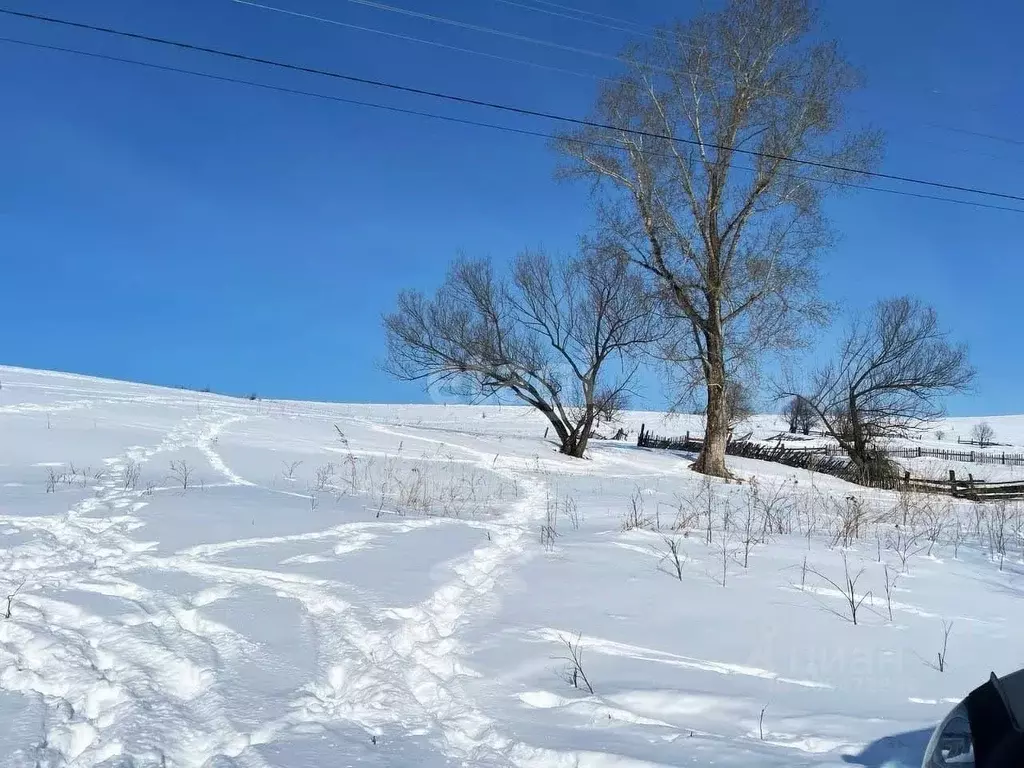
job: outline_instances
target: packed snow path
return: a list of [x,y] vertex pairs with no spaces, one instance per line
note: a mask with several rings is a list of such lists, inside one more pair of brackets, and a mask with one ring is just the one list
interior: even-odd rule
[[[836,597],[820,582],[797,585],[801,560],[832,574],[839,555],[809,535],[762,546],[741,569],[734,542],[718,553],[660,522],[679,498],[701,492],[681,458],[610,445],[596,447],[588,463],[560,458],[541,437],[543,426],[519,409],[338,406],[248,401],[56,374],[0,368],[0,616],[11,613],[0,621],[1,766],[73,766],[434,766],[877,765],[916,756],[941,711],[987,673],[1023,661],[1006,641],[1021,630],[1019,554],[999,571],[979,553],[954,560],[939,550],[904,575],[888,621],[875,568],[870,571],[870,617],[855,629],[835,616]],[[940,618],[964,627],[950,671],[939,674],[922,661],[941,637]],[[571,685],[565,669],[566,641],[578,637],[595,693]],[[664,539],[682,536],[686,574],[674,579],[665,569]],[[648,530],[622,530],[627,508],[649,520]],[[874,556],[874,541],[862,544],[864,559]],[[715,583],[724,557],[727,584]]]

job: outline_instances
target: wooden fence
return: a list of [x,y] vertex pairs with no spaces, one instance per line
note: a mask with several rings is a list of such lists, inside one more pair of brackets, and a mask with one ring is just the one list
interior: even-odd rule
[[[746,438],[739,440],[729,440],[725,452],[730,455],[778,463],[788,466],[822,473],[865,486],[893,491],[910,490],[919,492],[947,494],[954,497],[980,501],[1024,499],[1024,481],[992,482],[976,480],[969,473],[967,478],[957,478],[954,470],[949,470],[949,480],[936,480],[912,477],[908,470],[902,477],[865,480],[838,446],[824,446],[819,448],[787,447],[780,441],[774,444],[751,442]],[[642,427],[638,437],[638,447],[673,450],[694,453],[701,451],[703,440],[690,436],[670,438],[654,435]],[[956,456],[957,452],[933,451],[917,448],[905,448],[885,452],[891,457],[911,458],[937,454]],[[949,458],[960,462],[964,459]]]

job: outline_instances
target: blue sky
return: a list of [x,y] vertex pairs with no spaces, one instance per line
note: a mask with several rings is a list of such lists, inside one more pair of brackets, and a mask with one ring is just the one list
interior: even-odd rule
[[[554,159],[545,141],[0,43],[4,119],[0,121],[0,248],[0,362],[243,394],[369,402],[430,400],[417,386],[391,380],[375,366],[384,351],[379,319],[401,287],[433,288],[457,250],[504,259],[526,245],[569,250],[592,222],[585,189],[553,182]],[[958,0],[900,2],[825,0],[822,24],[867,76],[868,87],[851,102],[852,120],[888,131],[884,170],[1024,194],[1024,83],[1018,50],[1024,3],[994,0],[978,7]],[[943,321],[970,345],[979,376],[975,392],[950,402],[953,414],[1023,413],[1024,353],[1016,325],[1024,272],[1021,250],[1024,216],[867,192],[848,193],[828,205],[842,242],[822,260],[824,294],[853,308],[882,296],[912,293],[937,307]],[[572,115],[588,113],[595,80],[471,55],[214,0],[9,0],[10,7]],[[544,130],[551,126],[393,94],[3,17],[0,35],[192,68],[229,76]],[[392,14],[345,0],[265,0],[275,5],[356,24],[583,72],[608,73],[614,65],[606,61]],[[623,33],[537,13],[497,0],[392,0],[395,5],[612,54],[628,39]],[[649,0],[573,0],[577,6],[653,25],[699,4]],[[650,406],[665,402],[653,382],[644,390]]]

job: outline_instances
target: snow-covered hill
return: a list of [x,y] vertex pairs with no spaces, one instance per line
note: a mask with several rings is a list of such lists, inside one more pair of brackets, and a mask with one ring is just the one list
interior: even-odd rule
[[[942,500],[905,500],[779,466],[731,459],[742,484],[705,483],[680,456],[638,449],[631,443],[595,442],[588,461],[565,460],[543,439],[544,421],[518,407],[364,406],[244,400],[52,373],[0,368],[0,618],[0,690],[0,765],[5,766],[594,766],[795,766],[915,764],[933,723],[992,670],[1002,674],[1024,665],[1022,514],[1015,508],[956,506]],[[667,434],[700,428],[659,414],[633,413],[626,422]],[[1004,442],[1024,442],[1024,418],[988,419]],[[857,623],[841,593],[845,560],[856,581]],[[965,436],[974,420],[952,421],[949,428]],[[779,430],[768,418],[757,429]]]

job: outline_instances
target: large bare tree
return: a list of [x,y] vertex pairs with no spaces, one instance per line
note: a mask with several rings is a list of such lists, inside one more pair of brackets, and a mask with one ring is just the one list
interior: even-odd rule
[[[666,354],[706,396],[706,438],[695,468],[707,474],[726,476],[725,451],[728,429],[727,385],[730,375],[756,363],[760,354],[798,346],[805,322],[823,320],[824,306],[816,299],[816,256],[831,240],[821,208],[823,194],[868,168],[879,155],[880,137],[870,130],[837,136],[843,118],[842,97],[857,86],[857,77],[831,42],[810,42],[815,19],[808,0],[729,0],[724,9],[658,32],[650,42],[627,51],[628,73],[602,88],[590,126],[564,136],[555,144],[566,160],[559,175],[591,181],[598,201],[599,238],[641,269],[655,283],[681,325]],[[798,157],[814,165],[787,161]]]
[[944,415],[942,397],[966,390],[974,376],[965,345],[953,343],[939,325],[935,310],[908,296],[878,301],[868,316],[856,319],[842,338],[836,359],[813,374],[809,390],[802,398],[814,411],[826,431],[840,443],[865,480],[877,479],[893,470],[879,449],[880,440],[901,436]]
[[556,260],[541,252],[525,252],[515,260],[510,278],[498,277],[489,261],[460,259],[453,264],[445,281],[432,299],[415,290],[399,294],[397,309],[383,319],[389,349],[385,369],[401,379],[439,384],[451,392],[472,397],[510,395],[540,411],[548,419],[559,440],[561,453],[581,458],[597,418],[611,419],[625,404],[643,346],[660,339],[662,323],[641,279],[620,259],[592,248],[574,259]]

